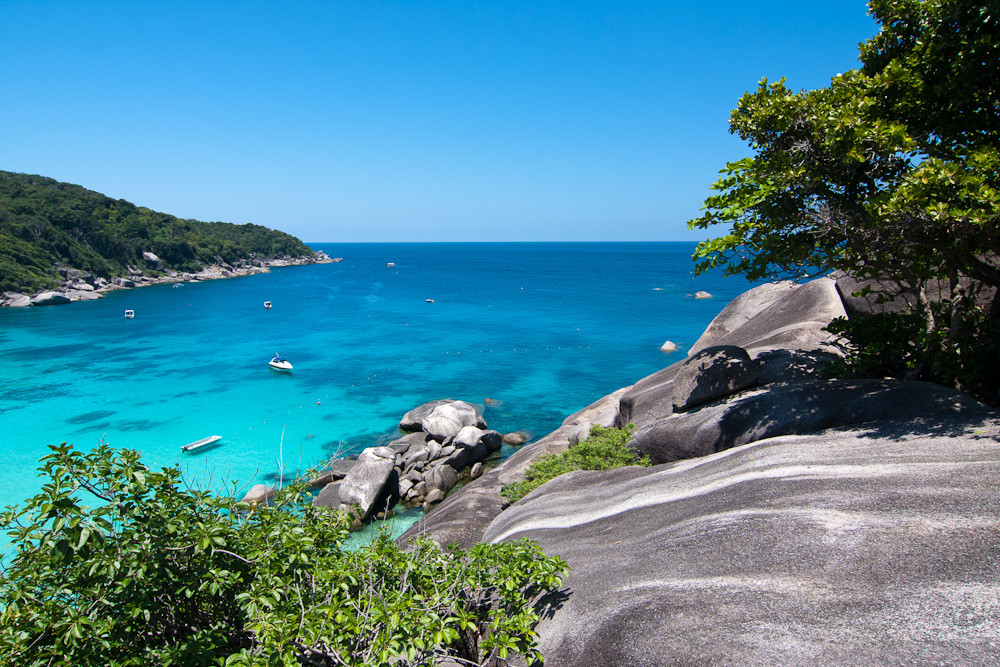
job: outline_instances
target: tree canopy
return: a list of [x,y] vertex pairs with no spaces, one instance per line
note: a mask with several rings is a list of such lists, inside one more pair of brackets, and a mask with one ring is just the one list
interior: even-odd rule
[[732,116],[729,129],[747,142],[755,155],[727,164],[713,188],[720,193],[705,200],[705,214],[689,223],[692,228],[723,224],[732,228],[724,237],[701,243],[697,252],[699,271],[717,266],[753,277],[794,277],[841,268],[861,277],[903,273],[913,279],[961,274],[1000,286],[1000,271],[990,260],[1000,248],[997,226],[1000,215],[1000,109],[997,92],[1000,64],[1000,9],[995,2],[968,0],[872,0],[869,11],[881,23],[881,32],[859,48],[863,67],[834,76],[827,88],[794,93],[782,82],[761,81],[756,91],[744,94]]
[[[723,236],[700,243],[695,255],[697,272],[717,267],[755,279],[801,279],[839,269],[859,279],[890,278],[917,294],[914,318],[905,327],[907,336],[928,335],[917,347],[928,353],[947,347],[960,353],[959,333],[972,331],[979,346],[994,338],[998,299],[990,306],[977,297],[1000,286],[1000,95],[1000,8],[994,0],[871,0],[870,13],[881,25],[878,35],[860,45],[861,67],[834,76],[826,88],[795,92],[779,81],[762,80],[755,91],[744,94],[731,116],[730,130],[748,143],[752,156],[726,164],[705,203],[703,215],[689,222],[691,228],[728,227]],[[924,287],[931,279],[942,279],[950,285],[943,306],[927,303]],[[928,365],[911,358],[902,365],[915,377]],[[962,384],[954,378],[944,378],[939,369],[930,373],[948,383]],[[842,329],[849,337],[860,332]]]
[[231,263],[256,256],[262,258],[313,256],[313,252],[298,239],[288,234],[257,225],[189,220],[137,206],[124,200],[116,200],[76,185],[62,183],[46,177],[0,171],[0,289],[30,292],[56,286],[58,267],[76,268],[102,277],[121,276],[131,266],[143,266],[142,253],[148,251],[162,259],[168,267],[180,271],[196,271],[219,260]]

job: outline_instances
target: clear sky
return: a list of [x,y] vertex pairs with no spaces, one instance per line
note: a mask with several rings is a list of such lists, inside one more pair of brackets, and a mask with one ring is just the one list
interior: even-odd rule
[[823,87],[837,73],[857,66],[857,44],[877,32],[863,0],[510,1],[352,0],[319,2],[0,0],[0,170],[46,175],[181,217],[266,225],[312,241],[622,241],[699,240],[706,234],[686,230],[725,162],[748,154],[742,143],[728,133],[728,115],[740,96],[763,78],[786,78],[794,89]]

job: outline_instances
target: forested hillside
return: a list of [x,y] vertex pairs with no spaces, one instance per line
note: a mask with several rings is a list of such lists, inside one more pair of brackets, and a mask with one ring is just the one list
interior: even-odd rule
[[173,270],[194,272],[221,259],[229,263],[253,256],[260,258],[313,256],[313,252],[298,239],[286,233],[251,224],[235,224],[181,219],[50,178],[0,171],[0,291],[34,292],[57,285],[59,267],[77,268],[102,277],[124,276],[127,266],[142,265],[142,252],[153,252]]

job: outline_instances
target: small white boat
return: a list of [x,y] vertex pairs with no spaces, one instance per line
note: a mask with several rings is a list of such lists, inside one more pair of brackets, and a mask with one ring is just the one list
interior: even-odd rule
[[222,438],[218,435],[213,435],[208,437],[192,442],[181,447],[181,450],[185,452],[190,452],[205,448],[215,444]]
[[130,309],[126,309],[124,313],[124,317],[127,319],[133,319],[134,317],[134,310]]
[[291,371],[293,367],[291,363],[276,353],[268,365],[271,369],[281,371]]
[[396,266],[397,265],[393,262],[388,262],[384,265],[387,267],[391,268]]
[[272,305],[270,301],[265,301],[264,304],[264,308],[267,309],[271,309],[272,307]]
[[434,303],[434,299],[426,299],[424,300],[428,303]]

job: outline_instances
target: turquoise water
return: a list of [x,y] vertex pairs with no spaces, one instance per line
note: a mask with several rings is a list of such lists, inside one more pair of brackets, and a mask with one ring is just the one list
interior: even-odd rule
[[[693,243],[395,244],[316,244],[311,247],[345,259],[340,263],[275,269],[269,274],[171,287],[167,285],[115,292],[100,300],[57,307],[0,310],[0,438],[6,465],[0,484],[0,505],[14,504],[37,492],[36,466],[48,446],[65,440],[88,449],[103,439],[113,446],[140,450],[147,465],[180,465],[193,485],[233,491],[316,465],[342,450],[356,451],[395,431],[399,418],[412,407],[436,398],[459,398],[481,405],[487,397],[499,402],[483,408],[490,427],[506,432],[525,428],[540,437],[558,426],[566,415],[679,359],[726,303],[749,286],[743,279],[691,275]],[[201,453],[181,454],[180,445],[212,434],[222,435],[222,445]],[[292,374],[271,372],[266,363],[276,351],[295,364]],[[680,348],[670,356],[658,350],[667,338]],[[689,296],[699,289],[711,292],[714,299],[696,300]],[[124,309],[134,309],[135,319],[123,319]]]

